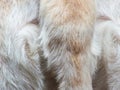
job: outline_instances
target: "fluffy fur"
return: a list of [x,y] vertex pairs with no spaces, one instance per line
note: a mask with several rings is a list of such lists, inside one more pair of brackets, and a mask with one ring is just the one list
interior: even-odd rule
[[[59,85],[58,89],[61,90],[91,90],[94,88],[94,90],[119,90],[119,81],[120,83],[119,75],[120,71],[119,70],[119,64],[120,60],[119,59],[120,47],[119,43],[120,41],[119,20],[120,22],[119,14],[120,16],[119,8],[120,2],[117,0],[96,0],[96,8],[94,0],[41,0],[40,5],[40,27],[41,31],[40,35],[41,45],[44,52],[44,56],[48,59],[47,62],[47,68],[52,70],[56,76],[56,79]],[[92,87],[92,78],[93,80],[93,88]],[[95,7],[97,12],[94,11]],[[96,19],[96,23],[94,23],[95,21],[95,17]]]
[[59,90],[92,90],[92,77],[91,77],[94,73],[97,62],[96,58],[97,56],[96,52],[92,52],[91,44],[93,36],[94,29],[95,15],[95,4],[94,0],[41,0],[40,5],[40,27],[41,33],[40,35],[41,45],[44,52],[44,56],[48,59],[47,63],[47,67],[48,69],[52,69],[53,72],[56,76],[56,78],[59,83]]
[[39,1],[37,0],[0,0],[0,90],[43,90],[44,85],[43,82],[43,77],[42,73],[40,69],[39,57],[38,52],[38,45],[36,44],[36,40],[38,36],[37,34],[39,30],[38,29],[37,23],[35,22],[37,17],[38,17],[38,7]]
[[[120,74],[119,66],[120,60],[119,61],[120,47],[120,30],[119,32],[120,19],[119,17],[120,13],[119,9],[120,1],[116,0],[96,0],[96,8],[95,5],[95,0],[1,0],[0,3],[0,80],[1,78],[0,85],[0,90],[44,90],[43,76],[40,67],[38,48],[37,40],[39,36],[41,50],[42,50],[44,55],[47,60],[47,70],[51,70],[56,77],[58,84],[58,89],[61,90],[103,90],[101,89],[108,90],[119,90]],[[36,21],[39,15],[40,21],[40,27],[38,27],[38,23]],[[38,37],[38,32],[40,34]]]
[[[102,80],[101,86],[105,84],[108,88],[108,90],[119,90],[120,86],[120,74],[119,76],[120,72],[120,41],[120,12],[119,7],[120,9],[120,1],[118,0],[100,0],[102,1],[96,0],[97,2],[97,22],[95,26],[95,30],[96,38],[101,38],[102,41],[100,41],[102,46],[101,45],[102,51],[102,58],[101,62],[105,62],[102,64],[104,64],[106,73],[107,74],[106,79],[101,79],[100,83]],[[105,80],[106,80],[108,82],[106,82],[107,84],[104,83]],[[103,90],[101,89],[95,89],[98,90]],[[103,76],[105,76],[104,73]],[[98,76],[97,78],[99,78]],[[97,83],[99,83],[98,81]],[[105,88],[104,90],[106,90]]]

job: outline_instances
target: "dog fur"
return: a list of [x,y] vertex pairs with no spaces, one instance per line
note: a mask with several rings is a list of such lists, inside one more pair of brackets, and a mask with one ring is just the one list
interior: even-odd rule
[[[102,1],[96,0],[97,2],[97,20],[96,24],[95,29],[96,38],[100,37],[102,41],[100,41],[102,46],[101,45],[102,51],[101,57],[102,61],[100,62],[104,62],[105,70],[107,75],[108,76],[103,75],[104,78],[104,76],[107,78],[105,79],[101,79],[102,83],[100,84],[104,86],[104,84],[109,88],[107,90],[119,90],[120,86],[120,74],[119,76],[120,72],[120,54],[119,56],[120,52],[120,16],[119,18],[120,14],[120,9],[119,11],[120,6],[118,5],[120,5],[120,1],[118,0],[100,0]],[[102,90],[100,89],[95,89],[98,90]],[[104,83],[105,81],[107,84]],[[98,76],[97,78],[99,78]],[[98,81],[97,83],[99,83]],[[107,89],[103,89],[105,90]]]
[[59,90],[92,90],[92,80],[91,76],[94,74],[96,65],[97,63],[96,56],[91,54],[93,54],[91,50],[91,44],[93,36],[95,19],[95,4],[94,0],[41,0],[40,5],[40,28],[41,32],[40,35],[41,45],[44,52],[44,56],[48,59],[47,62],[47,67],[48,69],[52,69],[54,74],[56,75],[56,78],[59,83]]
[[[119,90],[120,86],[119,87],[120,78],[119,80],[120,74],[119,66],[120,60],[119,61],[120,45],[120,35],[119,28],[120,20],[119,16],[120,14],[119,7],[120,1],[116,0],[1,0],[0,3],[0,90],[44,90],[45,83],[43,81],[44,77],[41,68],[40,64],[41,58],[40,60],[41,53],[37,52],[42,50],[44,56],[47,60],[47,70],[51,70],[51,73],[55,75],[56,80],[58,83],[58,90],[104,90]],[[40,20],[39,26],[37,21],[38,17]],[[57,87],[53,85],[52,88]],[[39,39],[39,43],[37,42]],[[50,88],[47,89],[50,90]]]
[[[119,56],[119,47],[120,49],[119,40],[120,42],[119,33],[119,14],[120,16],[119,7],[120,2],[117,0],[96,0],[96,2],[93,0],[50,0],[52,1],[46,0],[41,0],[40,5],[40,29],[41,31],[40,36],[40,40],[41,40],[40,44],[44,53],[44,56],[48,59],[47,62],[47,68],[52,70],[55,75],[56,75],[56,79],[59,85],[58,88],[60,90],[94,90],[102,90],[100,89],[107,90],[119,90],[119,71],[119,61],[120,63]],[[93,81],[93,88],[92,85],[92,79]],[[98,84],[100,83],[101,85]],[[95,6],[96,3],[96,7]]]
[[36,44],[36,40],[38,36],[39,31],[38,27],[37,22],[35,22],[38,17],[39,0],[0,0],[0,90],[43,90],[44,88],[43,78],[44,78],[40,68],[39,58],[38,49],[38,45]]

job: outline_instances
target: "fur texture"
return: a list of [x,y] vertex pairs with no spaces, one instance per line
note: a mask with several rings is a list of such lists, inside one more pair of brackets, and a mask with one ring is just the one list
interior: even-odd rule
[[[119,66],[120,60],[119,61],[120,47],[120,19],[119,17],[120,13],[119,9],[120,1],[116,0],[96,0],[96,4],[94,0],[1,0],[0,3],[0,90],[44,90],[43,75],[40,67],[39,54],[39,50],[42,50],[45,58],[47,59],[47,70],[51,70],[51,76],[56,77],[57,82],[59,90],[98,90],[119,90],[120,74]],[[40,27],[38,27],[37,19],[40,18]],[[38,50],[39,47],[38,42],[37,44],[37,39],[39,39],[41,48]],[[53,85],[52,88],[57,87]]]
[[57,80],[59,84],[59,90],[92,90],[92,75],[94,74],[97,62],[96,57],[97,57],[97,53],[92,51],[91,44],[93,36],[94,29],[95,15],[95,4],[94,0],[41,0],[40,5],[40,28],[41,32],[40,35],[41,45],[44,52],[44,56],[48,59],[47,64],[47,68],[52,70],[55,75]]
[[43,77],[42,73],[40,69],[39,57],[38,50],[38,46],[36,42],[36,40],[38,36],[37,34],[39,30],[38,29],[37,23],[34,22],[38,16],[39,0],[0,0],[0,90],[43,90],[44,85],[43,82]]
[[[97,22],[95,28],[95,30],[96,38],[100,37],[102,41],[100,41],[102,46],[101,45],[102,51],[102,61],[100,62],[104,62],[105,70],[107,75],[106,78],[107,84],[104,83],[104,79],[100,79],[100,82],[103,81],[101,84],[101,86],[105,84],[108,88],[108,90],[119,90],[120,86],[120,74],[119,76],[120,72],[120,68],[119,70],[120,66],[120,16],[119,18],[120,14],[120,9],[119,11],[120,5],[120,1],[118,0],[100,0],[102,1],[96,0],[97,2]],[[95,89],[98,90],[102,90],[100,89]],[[105,76],[105,74],[102,75]],[[100,86],[99,84],[98,88]],[[97,78],[99,78],[98,76]],[[97,83],[99,83],[98,81]],[[106,90],[105,88],[104,90]]]
[[[59,90],[92,90],[94,88],[94,90],[119,90],[119,81],[120,83],[119,76],[120,78],[119,73],[120,73],[119,68],[119,52],[120,47],[119,44],[120,40],[119,35],[120,35],[119,28],[120,21],[119,14],[120,16],[119,8],[120,2],[117,0],[96,0],[96,8],[95,5],[94,0],[50,0],[52,1],[46,0],[41,0],[40,5],[40,31],[41,29],[40,37],[42,49],[44,53],[44,56],[48,59],[47,64],[47,68],[52,70],[56,76],[56,79],[59,85]],[[93,80],[93,88],[92,87],[92,78]],[[95,7],[97,12],[94,11]],[[95,21],[96,23],[94,24]],[[96,17],[96,21],[95,20]]]

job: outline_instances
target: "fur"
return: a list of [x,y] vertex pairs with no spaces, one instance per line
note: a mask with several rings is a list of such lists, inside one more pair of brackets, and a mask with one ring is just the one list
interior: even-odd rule
[[[97,90],[101,90],[102,89],[99,89],[105,85],[107,86],[107,89],[110,90],[119,90],[120,86],[120,74],[119,76],[120,72],[119,68],[120,66],[120,35],[120,9],[119,11],[120,6],[118,5],[120,5],[120,1],[118,0],[100,0],[102,1],[96,0],[97,4],[97,21],[95,26],[95,30],[96,38],[100,37],[102,41],[100,41],[102,46],[101,45],[102,51],[102,56],[101,54],[102,60],[100,61],[105,63],[103,63],[105,67],[106,75],[104,73],[102,77],[106,76],[104,77],[106,77],[105,81],[104,79],[98,79],[101,80],[96,83],[98,83],[102,81],[101,86],[100,88],[95,89]],[[99,87],[101,85],[97,86],[95,87]],[[100,78],[101,77],[96,77],[96,78]],[[103,73],[102,71],[101,73]],[[105,88],[104,90],[106,90]],[[106,81],[106,84],[105,83]]]
[[[93,0],[50,0],[52,1],[46,0],[41,0],[40,5],[40,29],[41,31],[39,39],[41,39],[40,44],[44,53],[44,56],[48,59],[47,62],[47,66],[48,70],[52,70],[56,76],[56,79],[59,85],[58,88],[60,90],[102,90],[119,90],[119,81],[120,83],[119,76],[119,61],[120,63],[119,56],[119,47],[120,49],[119,42],[120,39],[119,36],[120,35],[119,28],[120,21],[119,14],[120,16],[119,7],[120,2],[117,0],[96,0],[96,7],[95,6],[95,1]],[[92,79],[93,81],[93,89],[92,86]],[[95,13],[95,8],[96,8],[96,12]]]
[[[44,77],[41,70],[40,61],[41,61],[40,57],[42,54],[37,51],[43,51],[43,56],[47,59],[47,70],[50,70],[49,74],[55,78],[59,86],[50,86],[54,88],[58,87],[58,90],[115,90],[119,90],[120,74],[119,66],[120,60],[119,61],[120,47],[120,19],[119,17],[120,13],[119,9],[120,1],[116,0],[55,0],[1,0],[0,3],[0,79],[1,77],[0,86],[0,90],[44,90],[45,83],[43,81]],[[40,20],[39,26],[37,22],[38,17]],[[37,42],[39,39],[39,43]],[[50,90],[50,88],[47,89]]]
[[40,44],[44,53],[44,56],[48,59],[47,62],[47,68],[52,70],[55,75],[57,80],[59,84],[58,88],[60,89],[58,90],[92,90],[92,77],[90,77],[94,74],[96,67],[97,62],[96,57],[97,57],[95,52],[93,53],[92,51],[91,44],[93,36],[95,19],[96,14],[95,13],[95,4],[94,0],[45,0],[41,0],[40,3],[40,29],[41,31],[39,39],[42,40]]
[[0,90],[43,90],[44,86],[43,80],[44,78],[40,68],[39,57],[38,50],[38,46],[36,42],[37,37],[38,37],[37,33],[39,32],[37,23],[33,22],[38,18],[38,11],[39,1],[37,0],[0,0]]

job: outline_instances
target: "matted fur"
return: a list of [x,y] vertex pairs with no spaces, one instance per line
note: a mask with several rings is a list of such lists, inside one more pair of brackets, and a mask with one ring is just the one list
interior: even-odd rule
[[37,0],[0,0],[0,90],[43,90],[44,85],[43,81],[43,77],[42,73],[40,69],[39,57],[38,50],[38,45],[36,44],[36,40],[38,36],[37,34],[39,30],[37,24],[35,23],[34,22],[38,16],[38,7],[39,1]]

